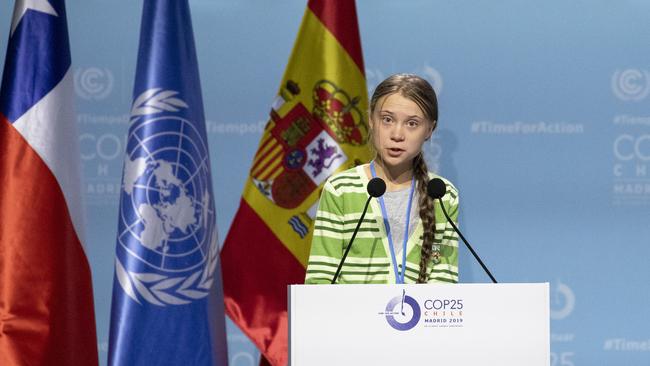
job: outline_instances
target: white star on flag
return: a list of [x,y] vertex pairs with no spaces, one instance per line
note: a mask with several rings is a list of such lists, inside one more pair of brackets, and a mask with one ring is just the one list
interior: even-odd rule
[[26,12],[31,9],[32,10],[41,12],[55,16],[59,16],[58,15],[55,10],[47,0],[17,0],[18,4],[16,5],[12,20],[12,24],[11,35],[13,35],[14,31]]

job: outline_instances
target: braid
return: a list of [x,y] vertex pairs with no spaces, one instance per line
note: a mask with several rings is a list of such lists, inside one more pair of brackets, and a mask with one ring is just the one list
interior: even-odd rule
[[428,173],[428,169],[421,151],[420,154],[415,157],[413,165],[414,171],[414,175],[417,181],[417,188],[419,196],[419,215],[423,225],[423,230],[421,256],[419,273],[417,283],[426,283],[428,280],[428,264],[434,255],[433,250],[435,227],[434,203],[427,193],[427,186],[429,178]]

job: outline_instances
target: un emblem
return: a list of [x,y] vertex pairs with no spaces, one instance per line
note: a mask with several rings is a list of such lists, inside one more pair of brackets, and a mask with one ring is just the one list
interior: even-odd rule
[[178,92],[156,88],[145,91],[134,101],[131,113],[131,126],[128,138],[123,176],[116,264],[116,274],[123,291],[140,304],[140,299],[155,305],[182,305],[207,296],[211,287],[219,255],[215,221],[215,212],[209,168],[209,156],[205,138],[192,122],[185,118],[183,113],[188,111],[188,105],[177,96]]

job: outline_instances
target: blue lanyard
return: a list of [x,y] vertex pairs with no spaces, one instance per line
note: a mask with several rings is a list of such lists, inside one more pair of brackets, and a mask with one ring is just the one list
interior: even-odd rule
[[[393,267],[397,284],[404,284],[404,279],[406,268],[406,251],[410,222],[410,214],[412,205],[415,183],[415,177],[413,175],[406,214],[406,221],[404,233],[402,255],[402,273],[400,274],[397,267],[396,255],[395,254],[388,216],[383,197],[379,197],[379,202],[381,207],[383,219],[386,230]],[[377,177],[374,165],[374,161],[371,161],[370,168],[373,178]]]

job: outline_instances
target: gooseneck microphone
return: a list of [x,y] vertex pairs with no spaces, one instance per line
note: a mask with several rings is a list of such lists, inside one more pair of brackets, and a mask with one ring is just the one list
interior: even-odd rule
[[427,186],[427,192],[429,196],[433,199],[438,199],[443,212],[447,220],[452,226],[455,231],[460,237],[472,254],[482,267],[484,271],[488,274],[493,283],[497,283],[497,281],[471,246],[465,238],[449,216],[446,210],[442,201],[442,197],[446,194],[447,189],[446,185],[440,178],[435,178],[430,180]]
[[339,264],[336,272],[331,282],[331,285],[335,283],[340,273],[343,264],[348,254],[362,222],[366,213],[371,199],[374,198],[381,197],[385,193],[386,189],[386,184],[381,178],[375,177],[370,180],[367,185],[367,191],[369,195],[364,208],[361,216],[359,220],[342,258]]

